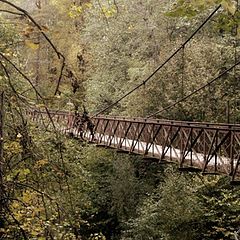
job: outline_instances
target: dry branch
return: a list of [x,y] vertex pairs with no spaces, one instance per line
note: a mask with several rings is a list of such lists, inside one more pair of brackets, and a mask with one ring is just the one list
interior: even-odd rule
[[41,99],[44,105],[44,107],[49,118],[56,134],[57,134],[57,132],[55,124],[52,118],[49,110],[45,101],[43,97],[34,85],[29,77],[27,77],[27,75],[22,72],[11,60],[6,57],[1,53],[0,52],[0,57],[3,59],[9,64],[24,78],[31,86],[35,92],[37,96]]
[[[65,60],[66,60],[64,55],[60,52],[59,52],[57,48],[50,39],[44,32],[42,28],[29,13],[25,10],[10,2],[6,0],[0,0],[0,2],[2,2],[14,8],[20,12],[19,15],[23,15],[27,17],[39,30],[40,32],[53,49],[57,55],[59,59],[62,59],[62,65],[60,73],[58,80],[56,89],[54,95],[55,95],[59,92],[59,88],[63,75],[63,70],[66,64],[65,65]],[[13,12],[13,14],[18,14],[14,12]],[[11,13],[11,11],[7,11],[10,13]]]

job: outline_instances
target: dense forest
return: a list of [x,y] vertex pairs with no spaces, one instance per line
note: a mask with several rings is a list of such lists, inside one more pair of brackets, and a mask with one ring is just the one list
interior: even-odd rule
[[[29,121],[26,110],[35,108],[47,111],[51,109],[63,111],[87,111],[93,115],[107,108],[103,114],[114,116],[145,117],[154,114],[154,118],[206,122],[240,124],[240,69],[237,63],[240,57],[240,8],[238,0],[89,0],[0,0],[0,239],[65,240],[211,240],[236,240],[240,239],[240,187],[229,185],[229,176],[203,176],[198,173],[180,173],[176,164],[160,164],[135,155],[120,153],[111,149],[99,148],[93,144],[60,134],[36,123]],[[189,42],[183,43],[221,3],[221,7],[216,13]],[[183,46],[177,54],[145,84],[142,84],[179,46]],[[206,85],[210,80],[227,70],[233,63],[237,65],[212,84]],[[118,99],[140,84],[138,89],[118,103]],[[177,105],[172,104],[191,94]],[[207,85],[192,95],[192,91]]]

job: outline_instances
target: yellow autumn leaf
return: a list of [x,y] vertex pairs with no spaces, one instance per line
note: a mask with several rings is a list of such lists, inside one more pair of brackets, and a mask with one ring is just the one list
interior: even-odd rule
[[29,203],[31,201],[32,197],[30,194],[30,192],[24,192],[22,197],[22,201],[25,203]]
[[92,8],[93,4],[92,6],[92,3],[86,3],[83,5],[87,8]]
[[231,0],[223,0],[221,3],[224,9],[233,15],[234,15],[237,9],[236,3]]
[[26,168],[27,169],[22,169],[20,172],[20,174],[25,175],[25,176],[29,174],[31,172],[30,169]]
[[37,231],[35,231],[39,229],[32,229],[32,231],[30,232],[32,236],[36,236],[40,233]]
[[19,206],[20,206],[18,202],[13,202],[12,204],[12,208],[15,209],[19,208]]
[[22,152],[22,148],[19,142],[20,141],[13,141],[5,143],[4,148],[4,149],[8,155],[16,155]]
[[25,40],[25,45],[33,50],[37,50],[39,47],[39,43],[35,43],[30,40]]
[[47,159],[44,159],[37,161],[35,165],[34,166],[35,169],[39,169],[40,168],[48,163],[48,160]]
[[27,33],[32,33],[34,30],[34,28],[30,26],[24,29],[26,30],[23,30]]
[[36,107],[39,108],[44,108],[46,106],[43,104],[37,104]]
[[42,25],[41,27],[41,31],[44,32],[45,32],[49,31],[49,29],[46,25]]

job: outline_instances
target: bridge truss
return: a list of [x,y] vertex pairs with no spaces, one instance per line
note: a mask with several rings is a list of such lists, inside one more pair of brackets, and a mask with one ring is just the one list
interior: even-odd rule
[[101,146],[110,147],[125,152],[142,155],[146,158],[156,160],[160,163],[167,162],[173,162],[179,164],[179,169],[183,171],[200,172],[203,174],[222,174],[230,176],[232,183],[239,183],[240,177],[240,125],[206,123],[160,120],[154,119],[132,118],[115,117],[97,116],[92,119],[95,126],[93,136],[85,125],[82,132],[75,124],[76,120],[74,114],[66,112],[48,112],[35,110],[27,112],[31,120],[52,129],[54,123],[55,128],[62,133],[71,135],[77,138],[91,142]]

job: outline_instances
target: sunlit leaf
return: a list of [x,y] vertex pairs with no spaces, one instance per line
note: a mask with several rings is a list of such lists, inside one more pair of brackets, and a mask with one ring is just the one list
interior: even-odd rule
[[236,13],[237,7],[235,3],[235,2],[228,0],[223,0],[222,3],[221,3],[224,9],[233,15]]
[[49,29],[46,25],[42,25],[41,28],[42,31],[45,32],[49,31]]
[[25,45],[33,50],[37,50],[39,47],[39,43],[35,43],[30,40],[25,40]]

